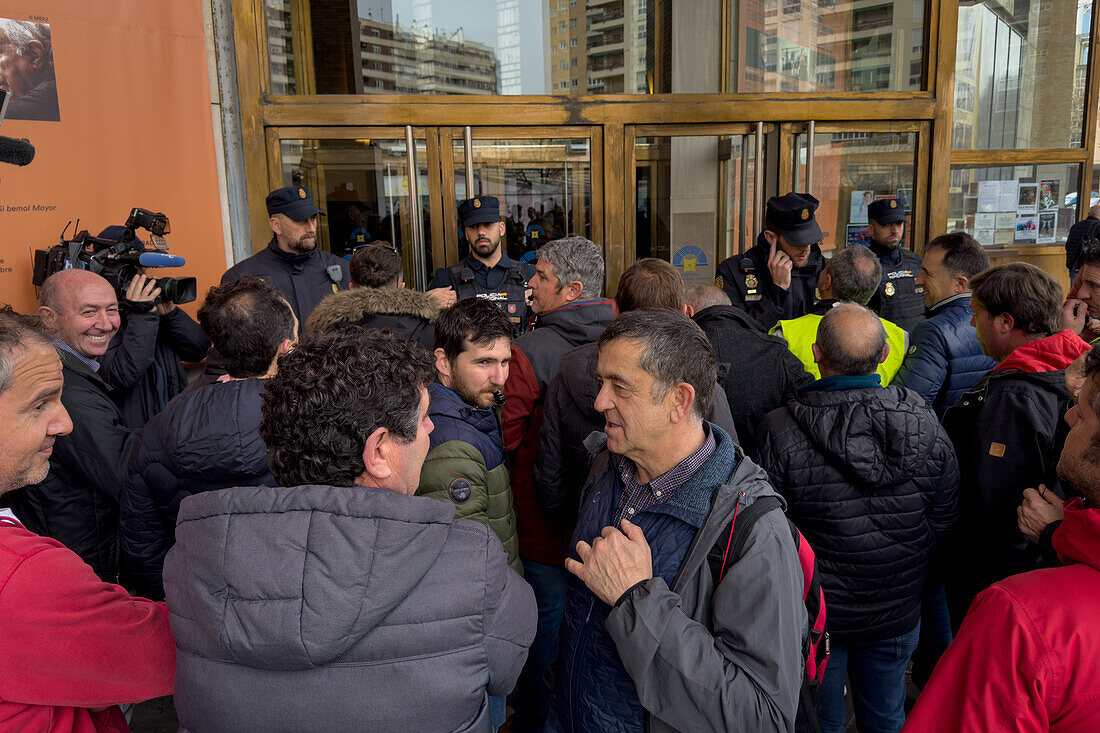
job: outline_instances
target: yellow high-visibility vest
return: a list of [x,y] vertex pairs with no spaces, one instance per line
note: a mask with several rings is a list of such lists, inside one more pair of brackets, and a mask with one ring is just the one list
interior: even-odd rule
[[[821,378],[820,370],[813,357],[812,346],[816,341],[818,327],[823,316],[815,314],[807,314],[796,319],[780,320],[769,332],[774,335],[781,329],[789,349],[802,363],[815,380]],[[878,366],[877,372],[880,376],[883,387],[888,385],[900,369],[906,353],[908,341],[908,333],[894,323],[880,318],[886,332],[889,353],[886,360]]]

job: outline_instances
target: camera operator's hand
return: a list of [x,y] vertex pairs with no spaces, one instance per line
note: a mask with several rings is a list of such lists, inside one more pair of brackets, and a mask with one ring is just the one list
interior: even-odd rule
[[162,301],[157,304],[157,311],[160,316],[165,316],[172,312],[176,307],[175,303],[168,301]]
[[125,299],[128,304],[136,305],[141,312],[149,312],[156,298],[160,295],[161,289],[157,286],[154,278],[149,278],[143,274],[136,274],[130,282],[125,293]]
[[160,293],[160,288],[156,286],[155,278],[150,278],[143,274],[136,274],[129,284],[125,294],[126,300],[133,302],[153,302]]

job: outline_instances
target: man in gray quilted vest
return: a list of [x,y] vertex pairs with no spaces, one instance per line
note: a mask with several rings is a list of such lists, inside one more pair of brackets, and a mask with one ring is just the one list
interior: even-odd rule
[[429,355],[418,345],[383,332],[349,328],[312,338],[284,357],[265,392],[260,431],[278,487],[240,487],[194,495],[181,503],[174,547],[165,563],[164,581],[177,649],[176,706],[182,728],[197,731],[492,730],[489,697],[507,695],[515,684],[535,633],[536,607],[531,589],[510,566],[500,540],[486,525],[454,517],[455,505],[415,495],[432,428],[427,387],[436,375]]

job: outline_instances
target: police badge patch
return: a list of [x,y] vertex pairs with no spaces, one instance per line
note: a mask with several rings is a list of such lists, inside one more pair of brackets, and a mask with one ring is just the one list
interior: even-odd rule
[[896,289],[892,282],[888,282],[885,286],[884,291],[886,296],[891,296],[895,295]]
[[719,288],[724,288],[724,282],[723,277],[720,275],[714,279],[714,285]]
[[745,284],[748,289],[755,289],[758,285],[758,280],[755,275],[750,273],[746,275]]
[[451,482],[448,489],[450,497],[455,504],[463,504],[470,499],[472,492],[472,488],[470,483],[467,479],[461,478],[457,478]]

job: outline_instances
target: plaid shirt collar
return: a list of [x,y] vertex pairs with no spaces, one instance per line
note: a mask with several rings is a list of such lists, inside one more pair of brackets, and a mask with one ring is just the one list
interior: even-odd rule
[[74,349],[67,343],[59,339],[55,339],[53,343],[56,348],[62,349],[74,356],[94,372],[98,372],[100,365],[98,362],[81,354]]
[[714,452],[716,443],[713,434],[708,424],[704,422],[705,439],[703,444],[694,452],[670,470],[647,483],[638,483],[637,478],[637,468],[633,461],[624,457],[618,462],[618,468],[623,485],[623,490],[613,519],[612,526],[618,527],[623,517],[631,520],[655,506],[668,500],[680,486],[695,474],[702,465]]

